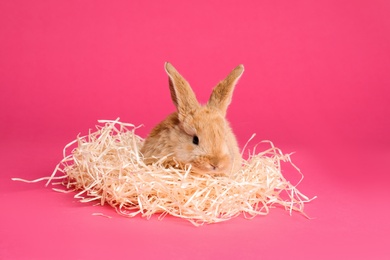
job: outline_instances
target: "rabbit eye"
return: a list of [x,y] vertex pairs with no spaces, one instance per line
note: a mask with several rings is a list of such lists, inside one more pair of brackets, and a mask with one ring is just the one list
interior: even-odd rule
[[199,138],[195,135],[194,137],[193,135],[193,141],[192,139],[193,144],[198,145],[199,143]]

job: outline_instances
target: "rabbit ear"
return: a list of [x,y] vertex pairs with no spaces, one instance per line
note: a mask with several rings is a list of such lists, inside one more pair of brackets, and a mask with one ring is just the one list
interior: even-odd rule
[[239,65],[223,80],[213,89],[212,93],[208,102],[208,106],[211,106],[219,109],[222,113],[225,116],[227,108],[231,102],[234,88],[244,71],[244,67],[243,65]]
[[177,108],[179,115],[179,120],[184,116],[188,115],[189,112],[199,107],[199,104],[194,93],[189,84],[168,61],[165,65],[165,69],[169,77],[169,84],[171,96],[173,102]]

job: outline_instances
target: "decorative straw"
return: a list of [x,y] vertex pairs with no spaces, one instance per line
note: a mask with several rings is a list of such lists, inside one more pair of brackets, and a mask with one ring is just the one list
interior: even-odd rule
[[[87,136],[79,137],[64,148],[64,159],[57,165],[51,177],[39,179],[48,181],[47,185],[53,180],[61,180],[67,191],[77,191],[76,197],[82,202],[88,202],[95,201],[102,205],[107,204],[115,208],[119,214],[130,217],[141,215],[147,218],[159,212],[162,219],[166,214],[186,219],[197,226],[207,223],[214,223],[228,220],[243,213],[246,218],[251,218],[257,215],[266,215],[272,206],[282,206],[291,213],[295,211],[303,213],[304,204],[312,200],[296,190],[298,189],[284,178],[281,172],[281,162],[291,163],[300,174],[299,169],[292,163],[289,155],[284,154],[270,142],[266,142],[271,146],[268,150],[255,154],[255,150],[243,164],[240,171],[226,175],[199,174],[191,173],[191,166],[185,170],[163,167],[164,158],[153,165],[145,165],[142,156],[139,151],[144,140],[135,134],[136,127],[131,124],[121,122],[117,119],[113,121],[105,120],[100,120],[95,132],[90,131]],[[99,213],[94,215],[103,215]]]

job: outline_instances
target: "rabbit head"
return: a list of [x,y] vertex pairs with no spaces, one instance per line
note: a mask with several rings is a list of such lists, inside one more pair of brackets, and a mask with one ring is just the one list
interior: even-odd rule
[[240,65],[234,69],[231,73],[214,88],[207,104],[202,106],[197,100],[196,97],[189,84],[170,63],[165,63],[165,69],[169,77],[169,86],[172,100],[177,110],[156,126],[145,140],[144,144],[141,150],[147,164],[152,163],[163,157],[167,157],[165,164],[183,168],[190,165],[193,172],[208,173],[226,173],[238,170],[241,166],[241,157],[236,139],[226,118],[226,111],[231,101],[234,88],[238,80],[244,71],[244,67]]

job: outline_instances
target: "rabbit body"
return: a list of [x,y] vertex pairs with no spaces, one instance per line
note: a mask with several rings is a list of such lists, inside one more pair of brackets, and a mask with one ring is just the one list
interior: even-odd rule
[[146,164],[151,164],[165,156],[164,165],[169,166],[184,168],[190,165],[193,172],[206,173],[228,173],[240,170],[242,160],[238,144],[230,126],[225,117],[227,108],[231,101],[232,94],[235,86],[244,69],[242,65],[234,69],[225,80],[221,81],[214,89],[207,104],[205,105],[200,105],[187,81],[182,77],[170,63],[166,63],[165,68],[168,75],[171,94],[172,99],[177,108],[177,112],[171,114],[154,128],[145,140],[143,147],[141,149]]

